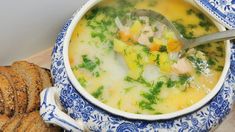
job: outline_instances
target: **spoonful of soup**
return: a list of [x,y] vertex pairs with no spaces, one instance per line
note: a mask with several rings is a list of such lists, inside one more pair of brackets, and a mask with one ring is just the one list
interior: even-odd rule
[[[147,69],[149,65],[157,67],[162,73],[186,74],[192,72],[195,66],[202,74],[209,75],[208,62],[210,62],[203,51],[199,51],[194,47],[211,42],[219,41],[229,39],[235,38],[235,30],[231,30],[208,35],[197,38],[189,39],[184,38],[170,21],[160,14],[153,11],[147,10],[136,10],[128,14],[120,19],[119,17],[115,17],[115,23],[117,27],[117,34],[113,42],[113,48],[118,57],[116,58],[122,58],[122,62],[127,62],[121,64],[126,64],[125,67],[128,67],[129,71],[128,75],[133,78],[137,79],[146,71],[152,71]],[[195,54],[197,58],[194,58]]]
[[174,33],[174,34],[178,41],[174,41],[170,42],[169,49],[172,50],[181,50],[181,51],[195,47],[201,45],[206,44],[210,42],[216,42],[220,41],[225,40],[235,39],[235,29],[221,32],[216,33],[202,36],[197,38],[191,39],[187,39],[183,37],[176,28],[169,20],[159,13],[149,10],[141,9],[140,9],[133,11],[131,15],[135,17],[147,17],[151,19],[153,21],[160,22],[163,27],[165,26]]

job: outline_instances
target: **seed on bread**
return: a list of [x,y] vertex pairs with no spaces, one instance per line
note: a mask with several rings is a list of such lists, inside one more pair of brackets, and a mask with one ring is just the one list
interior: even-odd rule
[[15,132],[16,127],[17,128],[21,121],[24,116],[23,114],[18,114],[20,115],[17,115],[13,117],[5,123],[2,127],[2,131],[5,132]]
[[12,65],[12,69],[18,73],[25,81],[28,87],[27,89],[28,97],[28,103],[26,112],[30,112],[35,110],[39,108],[39,93],[41,88],[42,90],[42,83],[39,70],[38,70],[37,66],[31,63],[29,63],[25,61],[17,61],[19,62],[14,62]]
[[20,76],[21,75],[19,75],[9,67],[1,67],[0,65],[0,74],[4,74],[2,75],[6,76],[10,83],[12,88],[13,88],[14,92],[15,100],[15,114],[20,113],[24,113],[26,111],[27,105],[27,86],[25,82]]
[[4,75],[0,74],[0,91],[1,91],[4,103],[4,112],[7,116],[11,116],[13,115],[15,110],[14,97],[14,92],[12,88],[8,79]]

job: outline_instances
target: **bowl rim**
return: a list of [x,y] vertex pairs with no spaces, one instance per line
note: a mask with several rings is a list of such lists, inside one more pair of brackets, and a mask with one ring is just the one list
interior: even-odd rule
[[[70,40],[74,30],[77,25],[77,24],[85,14],[87,12],[93,7],[97,4],[103,0],[90,0],[79,10],[75,13],[72,19],[71,23],[66,31],[63,43],[63,59],[65,66],[65,70],[72,84],[81,95],[88,101],[99,108],[100,108],[114,115],[123,117],[129,119],[150,121],[159,120],[171,119],[177,117],[194,112],[195,111],[202,107],[212,99],[218,93],[222,86],[225,79],[230,66],[230,58],[231,50],[230,43],[229,41],[225,41],[226,45],[226,49],[225,60],[224,68],[221,75],[220,76],[219,80],[213,89],[213,90],[202,99],[196,103],[191,106],[181,110],[170,113],[158,115],[137,114],[126,112],[120,110],[107,105],[101,102],[95,98],[83,88],[79,82],[76,78],[72,71],[71,66],[69,62],[69,54],[68,52]],[[208,15],[204,13],[206,15],[207,15],[210,20],[212,20],[219,30],[222,31],[227,30],[222,25],[215,21],[211,19]],[[197,8],[196,6],[191,3],[190,4]],[[198,9],[203,12],[199,7]]]

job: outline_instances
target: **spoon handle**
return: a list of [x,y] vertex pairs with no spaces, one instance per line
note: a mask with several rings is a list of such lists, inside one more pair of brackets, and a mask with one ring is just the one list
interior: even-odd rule
[[199,38],[188,40],[190,41],[188,45],[185,47],[190,48],[191,48],[195,47],[199,45],[205,44],[211,42],[216,42],[220,41],[225,40],[235,39],[235,29],[231,29],[233,30],[229,30],[225,31],[212,34],[206,35],[201,37],[197,37]]

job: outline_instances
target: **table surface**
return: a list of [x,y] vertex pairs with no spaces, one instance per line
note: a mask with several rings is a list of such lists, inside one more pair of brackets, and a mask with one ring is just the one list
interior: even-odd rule
[[[50,69],[51,61],[51,56],[52,48],[48,48],[50,49],[47,49],[30,57],[25,59],[26,60],[29,62],[34,63],[42,67]],[[233,108],[231,112],[223,122],[215,131],[216,132],[226,132],[235,131],[235,105],[234,103]]]

